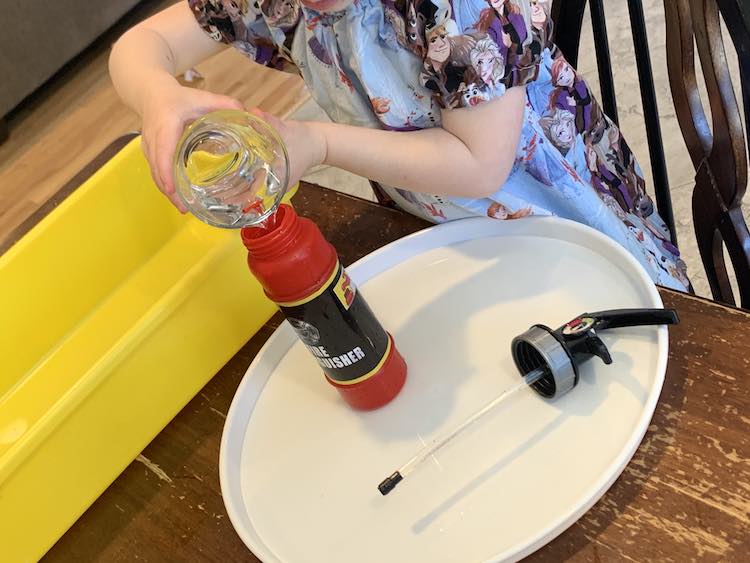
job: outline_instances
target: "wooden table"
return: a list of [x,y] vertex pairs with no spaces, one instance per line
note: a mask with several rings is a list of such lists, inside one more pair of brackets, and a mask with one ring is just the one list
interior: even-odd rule
[[[608,493],[576,524],[528,559],[532,561],[687,561],[692,560],[750,561],[750,314],[693,297],[662,289],[665,306],[677,309],[682,323],[670,329],[670,358],[664,389],[648,433],[631,463]],[[223,506],[218,477],[219,446],[226,414],[237,387],[250,362],[281,321],[278,315],[263,327],[155,439],[47,554],[45,561],[257,561],[235,533]],[[303,184],[294,202],[300,213],[315,220],[347,264],[393,240],[426,227],[426,223],[404,213],[318,187]]]

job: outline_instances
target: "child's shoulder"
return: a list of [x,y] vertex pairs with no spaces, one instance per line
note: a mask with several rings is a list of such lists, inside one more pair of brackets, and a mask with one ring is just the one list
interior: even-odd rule
[[187,0],[197,21],[204,31],[216,41],[232,45],[257,63],[280,69],[288,67],[288,61],[280,47],[285,46],[289,43],[290,32],[296,27],[302,16],[300,0]]

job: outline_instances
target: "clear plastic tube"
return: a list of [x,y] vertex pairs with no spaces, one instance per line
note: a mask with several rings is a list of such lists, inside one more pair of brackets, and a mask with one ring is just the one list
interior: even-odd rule
[[397,484],[429,458],[452,441],[465,430],[477,422],[512,395],[542,379],[548,371],[543,368],[539,368],[526,375],[518,384],[507,389],[447,434],[436,439],[424,447],[390,476],[381,482],[378,488],[383,495],[388,494]]

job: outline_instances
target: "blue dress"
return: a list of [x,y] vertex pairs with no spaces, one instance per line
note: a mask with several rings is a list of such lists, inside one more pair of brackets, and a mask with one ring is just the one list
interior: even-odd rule
[[436,223],[480,214],[500,219],[518,219],[532,215],[555,215],[587,224],[617,241],[635,257],[658,284],[683,291],[689,287],[685,264],[670,241],[670,234],[646,191],[642,171],[616,125],[605,116],[586,85],[552,42],[553,25],[549,13],[550,0],[356,0],[340,12],[321,14],[294,0],[263,0],[252,5],[248,0],[188,0],[199,25],[214,39],[232,45],[256,62],[281,70],[299,71],[315,100],[335,123],[400,131],[411,131],[441,125],[441,110],[475,106],[502,95],[508,88],[525,85],[527,97],[521,135],[509,179],[489,198],[474,199],[421,194],[381,185],[381,196],[407,211]]

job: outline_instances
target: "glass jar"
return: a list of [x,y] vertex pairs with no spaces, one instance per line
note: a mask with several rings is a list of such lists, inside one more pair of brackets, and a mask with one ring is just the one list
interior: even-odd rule
[[206,114],[187,127],[178,144],[174,160],[175,190],[189,211],[199,219],[211,225],[224,228],[239,228],[261,224],[274,215],[288,188],[289,162],[285,146],[277,132],[264,121],[248,113],[236,110],[221,110]]

